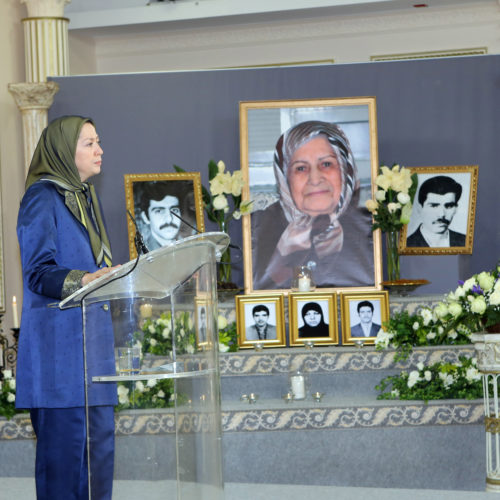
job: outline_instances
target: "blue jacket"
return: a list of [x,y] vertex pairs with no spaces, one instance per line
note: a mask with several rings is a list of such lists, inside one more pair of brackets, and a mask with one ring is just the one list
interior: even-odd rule
[[[60,301],[65,278],[71,270],[94,272],[97,268],[86,229],[71,213],[65,204],[64,198],[50,182],[38,181],[27,190],[22,200],[18,218],[17,229],[23,273],[23,303],[16,375],[16,407],[21,408],[60,408],[85,406],[84,377],[82,311],[79,307],[63,310],[49,306]],[[115,366],[114,360],[113,333],[109,308],[99,306],[92,309],[91,323],[86,328],[90,332],[93,323],[100,326],[99,331],[92,330],[93,339],[87,340],[87,365],[93,367],[89,379],[94,374],[114,374]],[[116,384],[89,384],[89,405],[116,404]]]

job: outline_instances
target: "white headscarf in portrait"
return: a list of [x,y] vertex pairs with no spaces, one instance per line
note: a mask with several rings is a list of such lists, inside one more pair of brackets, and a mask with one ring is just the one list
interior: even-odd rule
[[[278,243],[277,248],[282,256],[288,255],[298,251],[310,249],[312,245],[320,258],[333,253],[340,252],[343,245],[343,230],[338,220],[348,207],[354,191],[358,188],[357,170],[347,137],[339,127],[332,123],[317,121],[307,121],[298,124],[286,131],[278,140],[274,155],[274,171],[279,190],[281,205],[288,224]],[[314,217],[299,210],[293,200],[287,178],[289,163],[294,153],[298,148],[319,135],[323,135],[328,141],[339,163],[341,173],[342,189],[338,205],[331,214]]]

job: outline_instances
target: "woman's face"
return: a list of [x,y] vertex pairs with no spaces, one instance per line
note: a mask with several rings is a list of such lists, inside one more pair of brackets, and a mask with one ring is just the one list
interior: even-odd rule
[[86,122],[82,127],[77,143],[75,155],[75,163],[79,173],[81,181],[84,182],[92,176],[100,173],[102,160],[103,151],[99,143],[99,138],[94,127],[90,122]]
[[313,327],[317,327],[320,322],[322,317],[320,313],[318,311],[314,310],[309,310],[305,313],[304,318],[304,320],[307,325]]
[[327,139],[321,135],[300,146],[293,154],[287,171],[289,185],[292,197],[297,208],[308,215],[315,216],[322,214],[328,214],[333,213],[339,202],[342,186],[340,166],[335,154]]

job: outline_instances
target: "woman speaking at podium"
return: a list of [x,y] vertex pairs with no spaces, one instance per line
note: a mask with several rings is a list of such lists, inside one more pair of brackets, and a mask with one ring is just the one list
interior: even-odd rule
[[[63,310],[48,305],[64,299],[83,286],[111,270],[111,251],[98,200],[93,186],[87,180],[100,172],[103,152],[93,121],[79,116],[66,116],[55,120],[43,131],[33,156],[26,182],[26,190],[20,206],[17,228],[22,264],[24,297],[17,365],[17,386],[16,407],[29,409],[32,423],[37,439],[36,454],[36,487],[38,500],[89,499],[87,464],[82,315],[80,307]],[[92,465],[92,499],[111,499],[114,449],[114,425],[113,406],[116,402],[116,388],[114,384],[91,384],[88,388],[89,423],[92,440],[90,460]],[[98,343],[112,354],[98,353],[99,363],[109,363],[114,367],[112,330],[103,328],[103,336],[109,335]],[[101,318],[110,325],[110,318]],[[94,356],[88,349],[87,358]]]

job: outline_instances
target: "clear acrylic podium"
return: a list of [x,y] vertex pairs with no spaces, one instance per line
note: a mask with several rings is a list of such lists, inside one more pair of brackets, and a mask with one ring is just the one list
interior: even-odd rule
[[[123,429],[117,429],[113,499],[142,498],[223,500],[220,396],[217,323],[216,262],[227,246],[230,238],[224,233],[202,233],[148,253],[91,283],[60,303],[59,308],[82,307],[83,321],[86,403],[87,408],[107,397],[118,400],[117,422],[125,421]],[[97,485],[93,484],[92,447],[96,444],[92,433],[93,423],[87,410],[87,443],[90,486],[89,499],[98,500]]]

